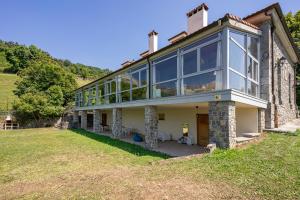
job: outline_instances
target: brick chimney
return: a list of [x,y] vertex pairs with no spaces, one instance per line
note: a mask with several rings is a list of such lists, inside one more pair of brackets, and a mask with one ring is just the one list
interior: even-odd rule
[[157,51],[158,47],[158,33],[153,30],[154,31],[152,31],[148,34],[149,40],[149,51],[148,53],[150,54],[156,51]]
[[188,18],[187,22],[188,26],[188,31],[187,29],[188,34],[190,34],[206,26],[207,26],[208,22],[208,6],[204,3],[187,13],[187,18]]

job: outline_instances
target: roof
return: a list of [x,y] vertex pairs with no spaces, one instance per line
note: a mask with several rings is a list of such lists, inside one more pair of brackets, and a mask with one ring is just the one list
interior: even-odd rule
[[171,43],[171,41],[180,36],[185,37],[189,34],[185,31],[183,31],[170,38],[167,40],[170,41]]
[[284,14],[283,13],[279,3],[275,3],[271,5],[264,8],[263,9],[249,15],[242,19],[246,21],[253,17],[263,13],[265,13],[270,10],[275,9],[278,15],[283,26],[287,36],[288,36],[290,43],[291,43],[296,55],[298,59],[298,63],[300,60],[300,54],[299,50],[294,41],[292,37],[288,27],[286,23]]
[[[219,25],[220,22],[223,23],[229,20],[229,19],[234,20],[243,24],[251,27],[255,29],[259,30],[259,27],[254,24],[248,22],[247,19],[254,16],[262,13],[274,8],[276,9],[285,28],[288,36],[299,59],[300,61],[300,56],[295,44],[288,29],[281,9],[279,4],[275,3],[265,8],[247,16],[248,17],[242,18],[241,18],[232,14],[227,13],[224,17],[220,18],[199,30],[194,32],[195,33],[190,34],[183,38],[160,49],[141,58],[119,69],[108,74],[107,75],[78,88],[76,90],[83,88],[88,85],[92,84],[98,81],[109,77],[136,64],[142,61],[143,60],[148,60],[150,57],[160,53],[165,50],[185,41],[191,38],[196,35],[206,31]],[[201,8],[206,4],[204,4],[192,10],[192,11],[196,9],[201,7]],[[154,30],[153,31],[148,34],[157,34]],[[140,54],[143,54],[147,52],[144,52]]]
[[259,30],[259,27],[256,26],[250,23],[245,20],[244,20],[241,18],[232,14],[227,13],[225,16],[227,16],[229,18],[239,22],[246,25],[258,30]]
[[225,15],[225,16],[215,21],[193,33],[188,35],[180,40],[170,44],[154,52],[149,54],[146,56],[139,59],[132,63],[118,69],[102,77],[91,82],[76,89],[77,90],[78,90],[85,87],[86,86],[94,83],[98,81],[109,77],[115,74],[128,68],[129,68],[137,63],[141,62],[143,60],[148,60],[150,57],[162,52],[163,51],[174,46],[191,38],[196,35],[206,31],[219,25],[219,21],[221,21],[223,23],[229,20],[228,16]]

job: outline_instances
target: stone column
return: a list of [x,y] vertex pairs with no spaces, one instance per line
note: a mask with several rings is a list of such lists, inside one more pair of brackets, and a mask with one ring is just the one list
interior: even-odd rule
[[158,145],[158,125],[157,110],[156,106],[146,106],[145,109],[145,138],[146,148],[152,149],[157,147]]
[[122,109],[120,108],[113,108],[112,119],[113,117],[112,122],[112,133],[113,137],[117,138],[121,137],[122,133]]
[[81,128],[86,130],[87,128],[87,111],[85,110],[86,111],[81,111]]
[[79,112],[78,111],[74,111],[73,114],[72,128],[80,128],[78,127],[79,125]]
[[209,142],[212,143],[216,143],[217,147],[224,148],[232,148],[235,146],[236,140],[235,142],[236,134],[236,127],[235,102],[229,101],[221,101],[219,102],[209,102]]
[[276,128],[275,127],[275,105],[270,102],[269,102],[267,106],[267,109],[265,111],[265,128],[270,129]]
[[262,133],[265,128],[265,109],[261,108],[258,108],[258,132],[261,133]]
[[95,110],[97,109],[93,110],[93,131],[97,133],[101,132],[100,131],[100,128],[101,114],[100,110]]

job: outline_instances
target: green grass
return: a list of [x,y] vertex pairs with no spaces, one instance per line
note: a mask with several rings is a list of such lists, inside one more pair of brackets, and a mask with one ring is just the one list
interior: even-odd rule
[[8,74],[0,73],[0,110],[7,110],[7,106],[9,110],[10,109],[13,102],[16,98],[13,93],[13,91],[15,88],[16,87],[14,83],[15,83],[18,78],[19,77],[15,74]]
[[28,129],[28,130],[6,131],[0,131],[0,199],[59,199],[63,198],[86,199],[180,199],[232,199],[299,199],[300,195],[300,135],[294,135],[268,134],[262,142],[250,145],[246,148],[230,150],[217,150],[212,154],[186,159],[164,160],[168,156],[146,150],[141,147],[103,136],[96,135],[82,130]]

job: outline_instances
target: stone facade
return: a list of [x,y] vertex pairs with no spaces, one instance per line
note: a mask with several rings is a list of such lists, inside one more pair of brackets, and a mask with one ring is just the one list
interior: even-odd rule
[[209,143],[216,143],[217,147],[224,148],[232,148],[235,146],[236,130],[236,125],[235,102],[229,101],[222,101],[218,102],[209,102]]
[[78,111],[74,111],[73,113],[72,128],[79,128],[79,112]]
[[146,148],[152,149],[157,147],[158,145],[158,122],[157,111],[157,107],[155,106],[145,106],[145,138]]
[[[285,49],[275,31],[272,38],[271,27],[271,21],[267,21],[260,26],[260,28],[262,31],[260,55],[261,55],[260,72],[260,84],[261,82],[260,94],[261,98],[268,101],[268,105],[265,111],[265,128],[273,128],[282,125],[291,120],[296,118],[297,110],[296,102],[296,98],[294,94],[295,89],[294,70],[294,65],[285,50]],[[272,73],[273,77],[274,82],[272,84]],[[274,88],[272,89],[273,84]]]
[[258,108],[258,132],[261,133],[262,133],[265,128],[265,110],[266,109]]
[[100,110],[93,110],[93,131],[97,133],[101,132],[100,131],[101,115],[101,114]]
[[81,111],[81,128],[83,129],[87,129],[87,111]]
[[113,116],[112,125],[112,133],[115,138],[117,138],[121,137],[122,133],[122,109],[120,108],[113,108],[112,118]]
[[281,42],[275,33],[274,40],[274,45],[275,77],[275,96],[277,97],[275,100],[275,113],[277,113],[277,123],[279,126],[284,124],[296,118],[297,108],[296,104],[295,91],[294,93],[296,87],[295,82],[295,71],[293,63],[287,54]]

